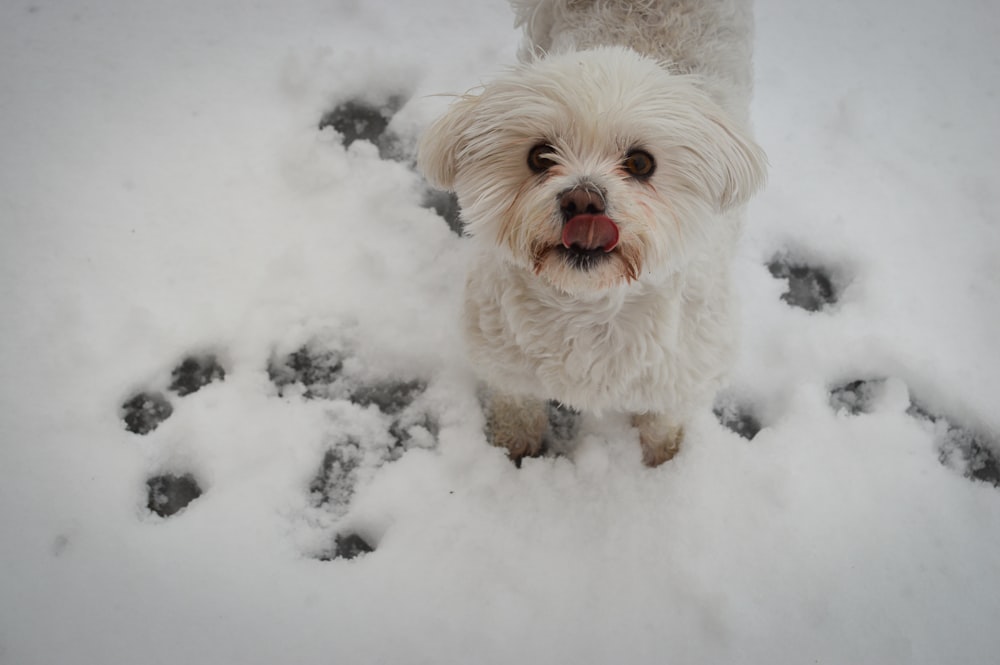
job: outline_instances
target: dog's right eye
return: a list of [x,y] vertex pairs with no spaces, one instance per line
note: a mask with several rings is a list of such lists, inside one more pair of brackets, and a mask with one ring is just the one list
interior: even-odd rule
[[555,152],[551,145],[544,144],[540,144],[533,147],[529,152],[527,160],[528,165],[531,170],[536,173],[541,173],[556,165],[554,161],[547,156]]

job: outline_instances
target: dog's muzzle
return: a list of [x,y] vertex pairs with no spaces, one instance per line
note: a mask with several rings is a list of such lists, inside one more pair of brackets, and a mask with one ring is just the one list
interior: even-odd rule
[[606,208],[605,199],[601,191],[591,186],[578,186],[560,193],[559,204],[563,220],[563,224],[561,241],[564,248],[570,252],[579,255],[597,255],[610,252],[617,246],[619,239],[618,225],[605,214]]

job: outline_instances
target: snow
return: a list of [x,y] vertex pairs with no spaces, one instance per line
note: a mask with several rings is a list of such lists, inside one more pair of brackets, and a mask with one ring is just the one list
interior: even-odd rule
[[[384,160],[367,140],[344,148],[336,131],[316,129],[322,114],[353,99],[380,107],[402,102],[388,129],[402,155],[453,94],[473,87],[513,61],[518,38],[505,2],[181,2],[6,2],[0,8],[0,437],[0,663],[372,663],[986,663],[1000,653],[1000,489],[973,478],[961,446],[974,439],[987,457],[1000,455],[1000,364],[994,333],[1000,329],[1000,133],[995,111],[1000,90],[999,9],[988,0],[957,2],[758,3],[756,128],[772,165],[768,190],[753,203],[737,269],[743,305],[742,356],[725,399],[763,425],[749,443],[703,413],[678,458],[653,471],[641,466],[637,435],[623,420],[583,418],[562,452],[515,466],[485,443],[482,418],[457,329],[466,246],[424,202],[424,186],[407,161]],[[788,285],[766,268],[777,257],[826,270],[837,301],[812,313],[780,300]],[[340,357],[339,383],[314,400],[301,385],[275,385],[273,368],[301,348]],[[190,473],[204,493],[174,515],[161,518],[147,509],[147,480]],[[125,430],[121,405],[139,392],[163,394],[174,413],[146,436]],[[213,355],[226,376],[184,397],[168,389],[184,358]],[[358,396],[402,383],[426,389],[400,407]],[[350,559],[332,557],[336,535],[359,534],[375,551]],[[349,464],[316,485],[328,450],[342,450]],[[830,390],[857,380],[870,381],[848,399],[831,404]]]

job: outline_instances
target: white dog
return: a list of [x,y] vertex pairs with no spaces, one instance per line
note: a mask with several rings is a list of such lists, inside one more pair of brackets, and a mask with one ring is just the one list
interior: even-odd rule
[[748,133],[748,108],[751,91],[752,20],[749,0],[514,0],[514,8],[527,36],[519,66],[478,92],[460,97],[421,139],[418,162],[429,182],[457,193],[467,234],[479,250],[466,287],[465,328],[471,359],[488,387],[487,417],[493,444],[507,448],[512,459],[538,454],[548,428],[546,399],[583,410],[628,412],[638,430],[645,464],[655,466],[675,455],[690,417],[709,404],[732,357],[734,334],[729,267],[740,230],[742,206],[765,180],[765,158]]

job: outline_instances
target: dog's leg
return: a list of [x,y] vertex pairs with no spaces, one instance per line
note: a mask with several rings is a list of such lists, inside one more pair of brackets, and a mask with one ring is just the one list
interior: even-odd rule
[[684,435],[683,427],[663,413],[652,413],[636,414],[632,416],[632,423],[639,431],[644,463],[650,467],[655,467],[671,459],[678,451]]
[[487,399],[487,423],[490,440],[493,445],[507,449],[510,458],[518,465],[523,457],[540,455],[543,439],[549,428],[547,408],[545,401],[534,398],[518,396],[501,393],[492,393]]

